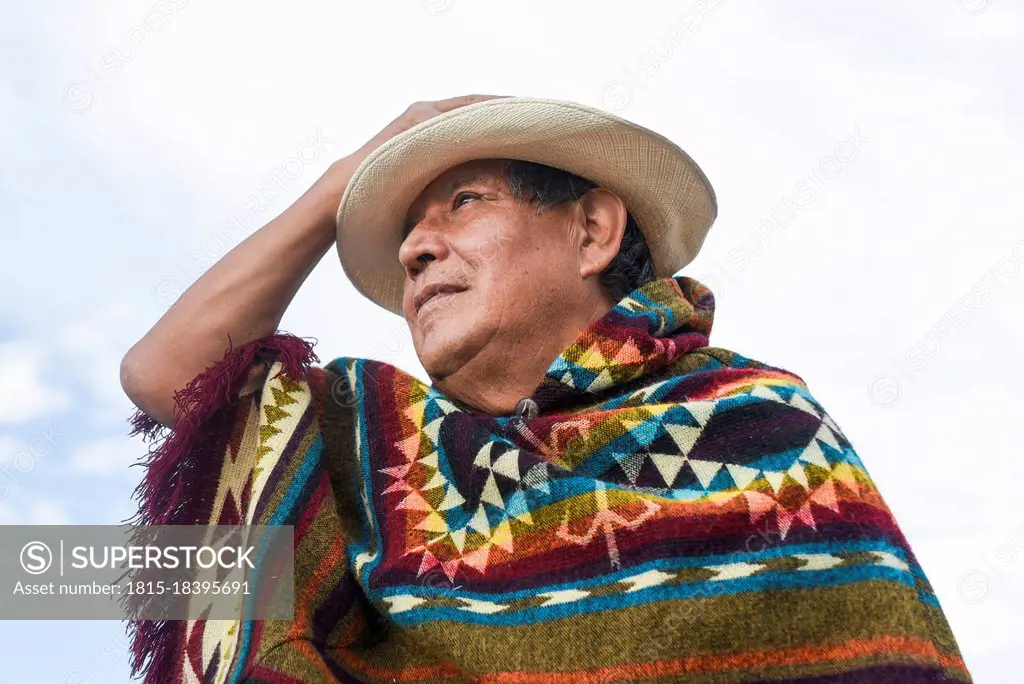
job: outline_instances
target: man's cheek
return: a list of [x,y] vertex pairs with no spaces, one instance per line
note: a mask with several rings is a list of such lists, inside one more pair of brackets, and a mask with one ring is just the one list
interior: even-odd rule
[[500,257],[502,251],[510,247],[502,236],[502,229],[498,228],[493,238],[481,242],[475,251],[475,259],[482,262],[492,262],[496,260]]
[[460,283],[468,286],[472,286],[473,282],[476,278],[479,268],[479,261],[474,255],[470,255],[469,257],[460,261],[454,278]]

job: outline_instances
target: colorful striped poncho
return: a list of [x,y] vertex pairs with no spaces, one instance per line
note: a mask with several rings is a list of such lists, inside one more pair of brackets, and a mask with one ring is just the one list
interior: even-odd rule
[[[715,306],[710,291],[693,279],[677,276],[652,281],[631,293],[556,358],[532,396],[538,416],[489,416],[466,406],[385,362],[341,357],[321,368],[308,342],[280,334],[232,350],[178,396],[185,415],[151,453],[137,521],[149,524],[294,524],[296,613],[293,621],[134,622],[134,666],[150,682],[627,682],[910,682],[971,681],[945,618],[919,564],[849,441],[796,375],[707,344]],[[157,424],[137,413],[135,430],[156,438]]]

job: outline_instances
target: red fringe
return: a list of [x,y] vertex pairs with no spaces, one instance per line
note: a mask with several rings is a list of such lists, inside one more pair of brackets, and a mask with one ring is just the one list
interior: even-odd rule
[[[132,415],[130,436],[142,435],[145,441],[155,444],[141,463],[147,471],[133,494],[140,504],[138,512],[128,522],[134,525],[213,525],[209,519],[223,452],[231,435],[238,395],[251,378],[251,373],[259,370],[258,361],[283,361],[283,374],[292,379],[304,378],[313,362],[320,362],[313,350],[314,343],[279,330],[274,334],[226,351],[223,359],[198,375],[183,389],[175,393],[176,416],[168,433],[158,421],[138,410]],[[142,673],[144,684],[163,684],[180,681],[182,675],[180,666],[185,640],[186,621],[134,620],[128,623],[133,678]]]

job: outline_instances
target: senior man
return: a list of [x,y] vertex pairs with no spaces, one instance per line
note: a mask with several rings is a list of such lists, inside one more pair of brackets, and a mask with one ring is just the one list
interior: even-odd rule
[[[121,383],[136,405],[135,431],[155,439],[162,425],[170,428],[149,456],[137,521],[149,524],[285,524],[295,529],[294,621],[134,622],[134,668],[152,682],[490,681],[873,682],[970,681],[955,641],[927,579],[849,441],[796,374],[708,344],[715,300],[703,284],[677,273],[695,257],[716,215],[716,200],[706,177],[682,149],[652,131],[583,105],[545,99],[471,96],[413,105],[356,153],[335,163],[294,205],[231,251],[199,279],[124,358]],[[335,241],[344,270],[360,293],[406,320],[430,385],[382,361],[341,357],[321,368],[309,342],[276,330],[286,307],[315,264]],[[344,307],[328,299],[323,315],[346,316]]]

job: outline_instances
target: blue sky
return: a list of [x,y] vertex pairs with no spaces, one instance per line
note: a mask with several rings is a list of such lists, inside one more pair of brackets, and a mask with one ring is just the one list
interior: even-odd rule
[[[412,102],[474,92],[543,96],[595,105],[663,133],[686,149],[706,171],[718,193],[720,216],[696,262],[682,272],[710,285],[719,304],[711,343],[799,373],[857,448],[931,578],[977,682],[1015,682],[1024,621],[1024,524],[1017,489],[1024,476],[1019,434],[1024,333],[1024,223],[1020,206],[1024,151],[1024,4],[1008,0],[757,4],[749,0],[659,3],[402,0],[386,3],[203,3],[181,0],[63,3],[48,0],[5,8],[0,39],[0,238],[6,258],[0,272],[0,524],[115,523],[134,512],[131,495],[144,445],[126,437],[131,409],[118,384],[119,359],[203,269],[299,196],[333,160],[355,150]],[[284,318],[282,329],[317,338],[321,360],[347,355],[379,358],[423,376],[402,321],[357,296],[331,251],[320,263]],[[4,656],[0,682],[127,682],[124,637],[117,622],[0,622]],[[245,219],[245,203],[268,178],[279,182],[276,201]],[[285,166],[305,141],[307,162]]]

